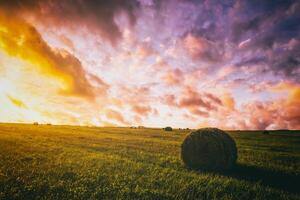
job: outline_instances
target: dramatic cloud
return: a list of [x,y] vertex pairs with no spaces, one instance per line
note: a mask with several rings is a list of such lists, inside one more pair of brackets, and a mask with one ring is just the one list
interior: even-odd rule
[[[65,94],[72,94],[81,96],[92,97],[94,96],[93,88],[86,78],[86,73],[82,66],[80,61],[77,58],[65,51],[57,49],[52,49],[42,38],[35,28],[30,25],[19,18],[13,17],[3,13],[0,17],[1,32],[0,30],[0,47],[11,56],[18,57],[31,63],[38,67],[43,73],[51,75],[64,82],[67,87],[62,89]],[[101,82],[99,83],[102,85],[105,83]]]
[[128,18],[131,25],[135,23],[135,10],[140,4],[134,0],[129,0],[125,1],[121,0],[112,0],[108,1],[98,0],[89,0],[85,1],[77,0],[72,1],[64,0],[55,1],[47,0],[9,0],[11,1],[1,0],[0,5],[3,9],[8,10],[12,14],[23,14],[31,16],[35,18],[35,20],[39,20],[43,23],[47,23],[51,25],[68,26],[75,29],[87,27],[90,31],[94,31],[114,44],[115,44],[122,34],[115,20],[116,15],[121,14],[125,14]]
[[244,1],[238,2],[236,7],[233,11],[236,18],[233,23],[232,32],[231,36],[235,42],[240,42],[240,46],[246,51],[251,52],[260,50],[259,55],[255,54],[247,54],[251,56],[238,63],[238,65],[248,64],[254,64],[256,65],[263,64],[267,65],[269,70],[278,75],[284,76],[296,80],[299,75],[299,67],[300,69],[299,60],[300,55],[299,52],[300,48],[299,45],[300,27],[299,23],[300,17],[300,6],[299,2],[290,0],[284,1],[279,0],[277,1],[266,1],[262,2],[250,1]]
[[0,121],[19,122],[29,122],[36,121],[67,124],[122,126],[139,125],[155,127],[160,126],[184,127],[215,126],[226,129],[299,129],[300,47],[300,3],[296,0],[276,0],[270,1],[248,0],[219,0],[209,1],[181,0],[71,0],[0,0],[0,104]]

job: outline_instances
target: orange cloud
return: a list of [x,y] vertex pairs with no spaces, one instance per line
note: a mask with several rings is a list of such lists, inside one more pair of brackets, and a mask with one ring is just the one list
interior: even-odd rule
[[22,59],[36,66],[44,74],[54,77],[64,83],[64,88],[62,88],[62,92],[66,95],[71,95],[82,96],[92,98],[94,97],[94,89],[86,78],[86,73],[78,59],[64,50],[52,49],[42,38],[35,28],[21,19],[1,12],[0,17],[0,49],[4,50],[8,55]]
[[140,105],[141,101],[143,103],[143,107],[144,106],[148,105],[152,98],[150,95],[150,87],[130,87],[123,85],[121,85],[118,90],[117,96],[122,97],[121,99],[115,98],[112,99],[112,103],[117,106],[121,107],[122,106],[128,105],[131,107],[134,105]]
[[120,113],[117,111],[111,109],[107,109],[109,110],[106,110],[105,114],[107,118],[115,120],[118,122],[123,124],[124,125],[129,125],[129,124],[124,118],[121,113]]
[[226,93],[221,97],[223,105],[231,110],[234,110],[235,108],[235,101],[231,94],[230,93]]
[[263,82],[252,84],[251,84],[249,89],[252,93],[256,93],[261,92],[268,90],[273,87],[272,82],[268,81],[269,82],[264,81]]
[[147,44],[143,44],[139,46],[138,47],[136,51],[136,55],[142,59],[144,59],[149,56],[153,55],[155,53],[153,49],[148,45]]
[[[283,82],[274,87],[275,90],[280,90],[278,91],[284,90],[282,91],[287,91],[288,93],[287,99],[281,105],[282,109],[285,111],[284,114],[284,118],[289,121],[289,126],[292,127],[300,128],[300,85],[295,83],[289,82]],[[280,108],[280,105],[277,106]]]
[[[232,110],[229,114],[235,122],[233,128],[250,129],[256,129],[260,130],[265,129],[280,129],[284,128],[289,129],[300,129],[300,85],[295,83],[285,81],[278,84],[271,86],[272,85],[267,86],[269,91],[278,92],[286,92],[286,96],[270,101],[261,102],[261,101],[250,102],[242,105],[240,110]],[[224,117],[224,113],[219,113],[215,118],[217,119],[221,119]]]
[[228,76],[232,74],[236,71],[236,68],[232,66],[225,66],[227,67],[222,67],[217,73],[217,78],[220,79],[226,78]]
[[216,109],[216,105],[215,104],[220,104],[220,100],[215,96],[209,93],[203,93],[201,94],[189,87],[188,87],[184,89],[183,94],[184,95],[180,100],[178,105],[180,106],[178,107],[184,107],[193,108],[198,107],[207,110],[214,110]]
[[196,57],[196,56],[204,54],[205,50],[210,47],[209,46],[206,39],[199,38],[192,36],[194,35],[188,34],[186,38],[184,40],[184,44],[187,49],[191,54],[192,56]]
[[166,73],[162,78],[164,79],[167,84],[172,85],[180,84],[182,83],[184,78],[183,76],[183,72],[181,70],[177,69],[173,70],[171,70]]
[[142,116],[146,116],[150,113],[152,112],[152,108],[149,106],[134,105],[132,108],[132,110],[136,113],[137,113]]
[[73,42],[66,36],[64,35],[60,35],[59,38],[62,43],[72,50],[76,49],[74,47],[74,46]]
[[289,98],[295,99],[293,98],[298,97],[300,88],[300,85],[293,82],[285,81],[283,81],[279,83],[278,84],[273,86],[274,87],[270,87],[271,90],[276,91],[287,91],[289,94]]
[[219,107],[223,106],[223,103],[221,99],[216,96],[212,94],[207,92],[203,92],[201,93],[190,87],[185,87],[182,92],[180,96],[178,97],[178,101],[175,95],[167,95],[163,98],[163,102],[170,106],[172,106],[189,110],[192,114],[205,117],[208,117],[212,111],[216,111]]
[[165,95],[163,99],[163,103],[165,103],[170,106],[176,106],[177,105],[176,100],[176,96],[173,94],[169,95]]
[[212,62],[216,62],[222,59],[224,54],[221,50],[221,48],[218,48],[216,44],[214,43],[213,42],[201,37],[197,37],[191,34],[189,34],[184,38],[183,42],[184,46],[193,59],[200,59],[204,61]]

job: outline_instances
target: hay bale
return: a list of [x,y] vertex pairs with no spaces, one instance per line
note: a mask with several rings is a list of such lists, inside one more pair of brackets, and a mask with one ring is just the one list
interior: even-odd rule
[[262,134],[267,135],[271,134],[268,132],[270,131],[265,130],[262,132]]
[[168,127],[170,126],[166,127],[163,129],[166,131],[172,131],[173,130],[172,127]]
[[219,171],[228,170],[232,168],[235,164],[237,159],[237,150],[235,142],[227,133],[219,129],[215,128],[203,128],[189,134],[185,139],[182,144],[181,149],[181,155],[182,159],[186,166],[192,169],[198,170],[209,171]]

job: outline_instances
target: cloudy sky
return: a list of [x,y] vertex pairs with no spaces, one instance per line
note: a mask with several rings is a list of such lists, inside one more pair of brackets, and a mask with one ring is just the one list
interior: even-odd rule
[[162,127],[167,126],[196,128],[206,126],[214,126],[227,129],[300,129],[300,2],[296,0],[210,0],[108,0],[0,0],[0,122],[34,122],[60,124],[109,126],[126,126],[141,125],[153,127]]

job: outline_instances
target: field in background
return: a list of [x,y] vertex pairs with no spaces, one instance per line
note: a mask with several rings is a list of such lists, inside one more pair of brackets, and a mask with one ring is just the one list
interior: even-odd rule
[[170,133],[159,129],[104,128],[65,126],[6,124],[5,124],[0,124],[0,199],[244,199],[300,199],[300,133],[296,131],[270,132],[270,135],[264,135],[259,131],[229,131],[230,135],[235,139],[238,147],[238,164],[235,170],[223,174],[203,173],[186,169],[180,158],[180,145],[189,130],[175,130]]

